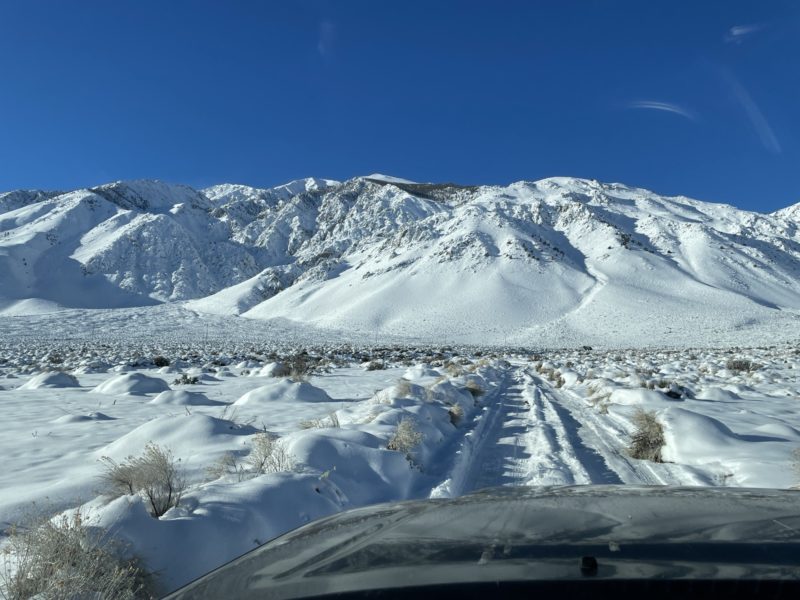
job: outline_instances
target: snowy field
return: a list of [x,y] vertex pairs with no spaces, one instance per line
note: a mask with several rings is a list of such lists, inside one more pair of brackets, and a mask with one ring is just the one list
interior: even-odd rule
[[[0,438],[0,526],[6,529],[35,517],[81,507],[85,524],[101,528],[127,545],[157,577],[159,592],[166,592],[284,532],[322,516],[363,505],[414,498],[455,497],[491,485],[652,484],[789,488],[798,482],[794,454],[800,446],[800,349],[794,346],[682,350],[591,350],[513,351],[397,346],[307,345],[307,354],[292,346],[289,325],[276,336],[282,344],[257,342],[256,330],[234,342],[217,342],[212,329],[196,328],[191,342],[153,343],[153,335],[123,342],[111,335],[101,341],[84,327],[84,338],[25,336],[21,327],[0,341],[0,388],[4,433]],[[171,451],[187,484],[179,504],[155,519],[142,496],[113,494],[103,476],[110,464],[140,456],[149,442]],[[660,425],[661,442],[653,461],[633,458],[630,449],[642,413]],[[265,438],[274,450],[268,462],[253,460]]]

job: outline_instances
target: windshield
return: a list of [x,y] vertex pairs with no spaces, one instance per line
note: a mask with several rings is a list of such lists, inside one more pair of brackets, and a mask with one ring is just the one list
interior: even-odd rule
[[[296,528],[345,511],[408,500],[454,500],[486,488],[547,486],[643,486],[792,489],[800,483],[800,189],[798,183],[800,8],[790,1],[697,6],[671,2],[126,2],[6,2],[0,8],[0,341],[0,457],[0,598],[46,597],[66,588],[73,597],[147,597],[163,595]],[[557,521],[586,532],[592,519],[571,513]]]

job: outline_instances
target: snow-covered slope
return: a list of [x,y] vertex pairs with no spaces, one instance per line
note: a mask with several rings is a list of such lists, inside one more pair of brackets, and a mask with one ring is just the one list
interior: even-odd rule
[[0,214],[51,198],[60,194],[59,192],[36,190],[18,190],[10,192],[0,193]]
[[115,307],[188,299],[191,310],[262,319],[286,318],[325,328],[457,341],[532,342],[558,338],[566,343],[620,339],[658,343],[659,337],[684,330],[695,339],[716,339],[720,332],[769,325],[796,335],[800,302],[800,238],[798,205],[765,215],[679,197],[664,197],[642,189],[570,178],[553,178],[501,187],[414,183],[380,174],[341,183],[318,179],[301,180],[267,190],[227,184],[201,190],[149,181],[121,182],[59,195],[25,191],[0,198],[0,310],[16,314],[60,307]]
[[429,340],[538,342],[543,338],[576,342],[618,338],[657,343],[662,336],[684,330],[694,341],[717,338],[720,331],[754,326],[786,316],[800,308],[800,236],[790,214],[761,215],[681,197],[665,198],[645,190],[566,178],[554,178],[532,183],[520,182],[504,188],[404,183],[372,177],[350,181],[321,194],[300,197],[266,211],[242,230],[241,241],[267,248],[274,264],[249,280],[189,305],[196,310],[264,319],[282,317],[348,331],[384,331]]

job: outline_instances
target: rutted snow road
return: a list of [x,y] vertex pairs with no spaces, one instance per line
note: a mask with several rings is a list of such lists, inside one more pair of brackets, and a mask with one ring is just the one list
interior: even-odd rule
[[708,484],[683,467],[675,465],[653,464],[628,458],[624,450],[628,436],[625,430],[607,415],[602,415],[593,407],[566,391],[555,389],[525,368],[516,370],[511,384],[498,395],[493,406],[488,407],[482,418],[487,419],[471,454],[471,463],[460,487],[460,493],[501,485],[535,485],[612,484],[632,483],[660,485],[667,484]]

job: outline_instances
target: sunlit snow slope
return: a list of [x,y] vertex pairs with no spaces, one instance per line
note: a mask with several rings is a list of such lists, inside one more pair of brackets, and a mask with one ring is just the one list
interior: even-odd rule
[[108,308],[190,300],[185,306],[193,311],[265,319],[280,317],[319,327],[356,332],[397,334],[420,339],[502,343],[541,338],[569,343],[608,341],[656,344],[662,336],[714,341],[733,331],[773,330],[792,336],[800,332],[800,204],[766,215],[679,197],[664,197],[642,189],[568,178],[516,183],[506,187],[415,183],[378,174],[343,182],[309,178],[266,190],[226,184],[200,190],[148,181],[122,182],[67,193],[17,192],[0,196],[0,309],[6,316],[71,307]]

